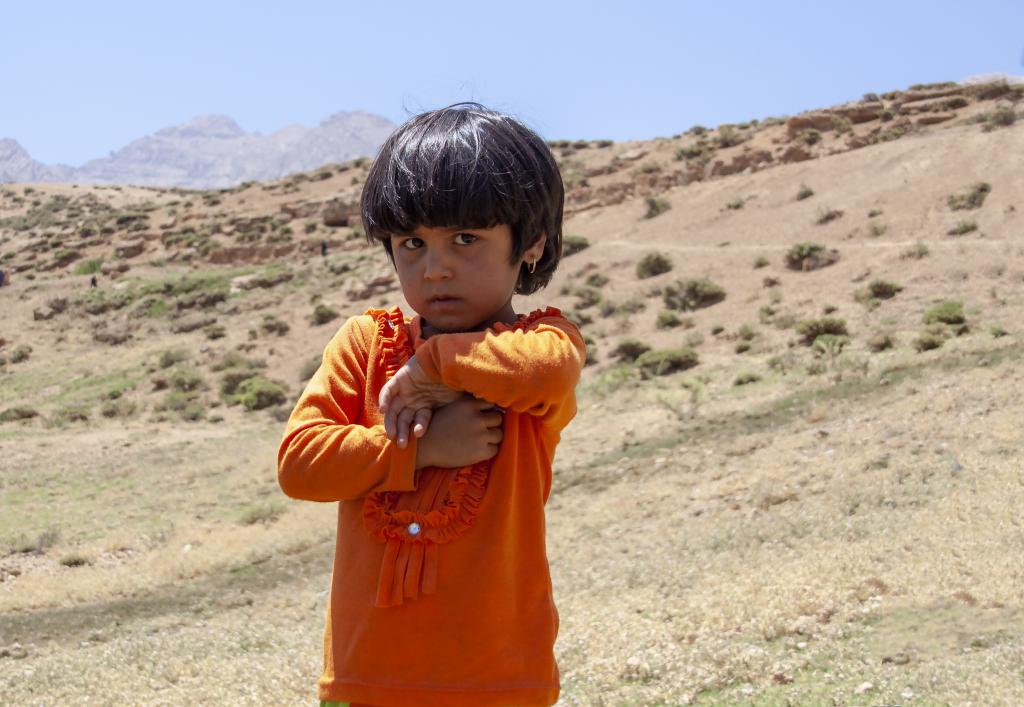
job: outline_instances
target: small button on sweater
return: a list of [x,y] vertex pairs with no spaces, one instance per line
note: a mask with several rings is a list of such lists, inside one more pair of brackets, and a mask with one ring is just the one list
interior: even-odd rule
[[[277,454],[278,480],[283,491],[293,498],[338,503],[337,541],[324,635],[324,670],[319,682],[319,699],[385,705],[415,705],[424,707],[550,705],[559,699],[559,673],[553,651],[559,623],[546,555],[544,507],[550,494],[554,454],[563,429],[576,414],[575,389],[586,357],[585,345],[578,328],[553,307],[518,316],[515,324],[496,323],[485,331],[439,334],[423,340],[420,315],[407,320],[397,306],[389,310],[374,309],[348,319],[325,347],[321,365],[307,385],[288,420]],[[428,378],[489,401],[505,410],[502,441],[496,457],[461,469],[415,468],[417,438],[412,437],[404,450],[386,436],[377,402],[382,386],[414,353]]]

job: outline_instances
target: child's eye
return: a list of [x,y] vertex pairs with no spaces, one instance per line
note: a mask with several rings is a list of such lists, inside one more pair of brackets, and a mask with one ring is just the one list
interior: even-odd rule
[[407,248],[408,244],[409,244],[413,241],[418,241],[421,239],[417,238],[410,238],[403,240],[400,244],[402,248],[410,249],[410,250],[414,248]]
[[461,233],[456,235],[456,238],[463,236],[467,237],[471,239],[470,243],[475,241],[478,237],[477,235],[466,233]]

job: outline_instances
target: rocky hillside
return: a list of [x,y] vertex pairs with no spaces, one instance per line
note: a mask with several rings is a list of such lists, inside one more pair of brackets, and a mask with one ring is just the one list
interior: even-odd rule
[[[562,704],[1023,704],[1024,629],[1019,557],[1024,550],[1020,472],[1024,290],[1024,180],[1016,156],[1024,153],[1024,88],[1001,81],[916,86],[802,114],[683,131],[647,142],[554,141],[568,190],[563,261],[547,289],[513,302],[518,312],[555,305],[582,326],[590,356],[577,392],[579,411],[558,445],[547,526],[553,583],[562,620],[556,650],[563,678]],[[279,179],[214,190],[113,185],[23,184],[0,186],[0,335],[0,684],[9,685],[11,703],[57,702],[87,694],[103,703],[174,700],[279,704],[312,700],[334,531],[331,505],[287,501],[276,485],[274,457],[284,419],[344,317],[396,303],[411,315],[383,251],[366,245],[356,207],[369,161],[357,158]]]
[[295,124],[266,135],[245,132],[231,117],[220,115],[199,116],[183,124],[163,129],[138,139],[102,158],[91,160],[78,168],[61,165],[50,166],[36,161],[13,139],[0,140],[0,182],[50,182],[151,185],[203,188],[231,187],[246,181],[275,179],[330,163],[373,154],[396,125],[381,117],[361,111],[337,112],[312,129]]

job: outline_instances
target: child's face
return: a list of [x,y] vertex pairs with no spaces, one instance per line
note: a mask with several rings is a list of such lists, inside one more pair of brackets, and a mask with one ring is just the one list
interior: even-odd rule
[[[531,263],[542,255],[544,241],[543,237],[524,254],[518,263],[510,265],[509,260],[512,250],[512,233],[509,225],[502,224],[491,228],[471,229],[418,227],[411,235],[391,236],[392,251],[404,296],[411,306],[430,326],[431,333],[470,331],[480,331],[498,321],[513,324],[516,316],[511,306],[511,297],[523,262]],[[438,296],[446,296],[449,300],[437,301]]]

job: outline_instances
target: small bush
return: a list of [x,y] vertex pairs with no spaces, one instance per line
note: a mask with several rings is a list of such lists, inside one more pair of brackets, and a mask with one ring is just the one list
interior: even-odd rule
[[816,220],[816,224],[823,225],[835,220],[843,216],[844,212],[841,210],[829,208],[825,208],[819,210]]
[[746,341],[740,341],[735,345],[734,349],[735,353],[739,354],[744,353],[749,350],[752,346],[750,342]]
[[620,342],[611,353],[611,356],[620,360],[634,362],[639,356],[651,350],[650,346],[642,342],[630,339],[627,339]]
[[284,385],[267,379],[259,375],[256,375],[246,379],[239,384],[235,393],[231,398],[231,403],[241,403],[248,411],[257,410],[285,403],[287,399],[287,390]]
[[989,125],[995,125],[1003,127],[1007,127],[1012,125],[1016,122],[1017,116],[1013,108],[1006,106],[1000,106],[994,110],[990,117]]
[[743,208],[745,202],[742,198],[738,198],[726,204],[728,210],[738,210]]
[[601,293],[596,288],[588,287],[580,287],[575,290],[574,295],[579,298],[575,307],[580,310],[591,307],[601,302],[602,298]]
[[33,350],[31,346],[26,344],[18,346],[12,350],[9,361],[12,363],[20,363],[28,360]]
[[947,235],[958,236],[966,234],[977,230],[977,225],[975,221],[971,220],[961,220],[952,228],[947,233]]
[[890,282],[881,280],[874,280],[869,285],[867,289],[867,293],[871,298],[882,299],[890,299],[903,290],[903,286]]
[[724,325],[715,325],[710,329],[710,333],[714,336],[721,334],[725,329]]
[[872,336],[867,342],[868,348],[873,352],[879,352],[893,348],[895,343],[891,335],[878,333]]
[[106,418],[125,417],[130,417],[136,412],[137,406],[134,401],[124,400],[119,400],[105,401],[101,406],[100,411],[102,416]]
[[1001,326],[997,325],[993,325],[990,329],[991,335],[995,338],[1000,338],[1008,335],[1008,332]]
[[665,329],[677,327],[681,324],[679,317],[673,311],[661,311],[658,315],[656,323],[656,327],[659,329]]
[[636,274],[639,279],[644,279],[666,273],[672,270],[673,266],[671,260],[663,254],[658,252],[646,254],[639,262],[636,267]]
[[263,317],[261,328],[264,333],[273,334],[280,336],[287,334],[290,328],[288,324],[273,315],[268,314]]
[[818,336],[825,334],[838,335],[847,335],[848,333],[845,320],[840,318],[826,317],[820,319],[808,320],[804,320],[798,323],[796,329],[797,333],[801,338],[801,343],[810,346]]
[[876,216],[882,215],[883,212],[881,210],[873,209],[868,212],[868,217],[871,218],[878,217]]
[[699,361],[697,353],[693,349],[685,348],[684,349],[648,351],[639,356],[635,362],[643,378],[667,375],[674,372],[691,368],[697,365]]
[[759,374],[752,372],[742,372],[734,379],[733,386],[739,386],[757,382],[761,380],[761,376]]
[[922,242],[919,242],[914,245],[906,249],[900,253],[900,259],[922,259],[927,256],[930,252],[929,248]]
[[302,367],[299,374],[299,382],[304,383],[309,381],[319,368],[322,363],[322,357],[318,355],[309,359]]
[[753,267],[757,269],[768,266],[770,262],[767,257],[763,256],[757,256],[754,262]]
[[803,200],[813,196],[815,192],[808,186],[802,184],[797,194],[796,199],[799,200]]
[[91,275],[99,272],[103,262],[103,258],[98,258],[84,261],[78,264],[74,271],[74,275]]
[[677,282],[675,285],[667,285],[663,293],[663,301],[668,309],[687,311],[707,307],[724,300],[726,296],[725,290],[720,286],[705,278]]
[[278,519],[285,509],[284,505],[278,501],[272,501],[263,503],[251,505],[242,512],[239,519],[242,524],[247,525],[252,525],[257,523],[268,524],[272,523]]
[[323,325],[339,317],[339,313],[333,308],[324,304],[318,304],[315,308],[311,318],[312,323],[315,325]]
[[787,268],[800,271],[806,271],[818,269],[835,263],[839,258],[839,252],[834,249],[826,249],[824,245],[812,242],[802,242],[791,247],[785,256],[785,264]]
[[913,346],[917,352],[922,352],[939,348],[945,343],[945,338],[940,335],[928,332],[924,332],[917,337],[913,342]]
[[214,340],[222,338],[226,336],[226,329],[224,325],[217,324],[213,324],[203,328],[203,332],[208,340]]
[[991,191],[991,186],[985,182],[979,182],[969,189],[970,190],[962,194],[949,196],[947,200],[948,206],[953,210],[968,210],[980,208]]
[[161,369],[166,369],[178,363],[185,361],[188,357],[187,351],[182,348],[176,348],[163,351],[160,356],[158,364]]
[[718,129],[715,140],[720,148],[728,148],[740,144],[745,139],[732,125],[721,125]]
[[940,303],[929,309],[924,316],[924,320],[925,324],[941,323],[953,325],[966,323],[966,321],[963,311],[963,306],[962,302],[953,300],[948,300]]
[[208,386],[199,373],[195,369],[178,368],[170,374],[169,383],[171,389],[183,392],[190,392],[208,389]]
[[647,209],[644,215],[644,218],[649,219],[653,218],[670,209],[671,205],[667,200],[654,197],[647,197],[645,201],[647,206]]
[[567,257],[583,250],[589,247],[589,240],[582,236],[572,235],[568,235],[563,238],[562,245],[562,256]]
[[24,406],[16,406],[0,412],[0,423],[30,419],[38,416],[38,412],[32,408]]

